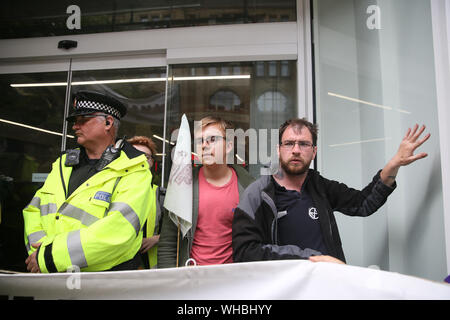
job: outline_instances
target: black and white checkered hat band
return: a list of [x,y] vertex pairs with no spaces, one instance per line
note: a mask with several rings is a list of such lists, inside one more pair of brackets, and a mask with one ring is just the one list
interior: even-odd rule
[[75,108],[75,110],[80,109],[89,109],[98,110],[99,112],[103,112],[107,114],[109,114],[117,118],[118,120],[121,117],[120,112],[116,109],[110,106],[100,103],[92,101],[77,101]]

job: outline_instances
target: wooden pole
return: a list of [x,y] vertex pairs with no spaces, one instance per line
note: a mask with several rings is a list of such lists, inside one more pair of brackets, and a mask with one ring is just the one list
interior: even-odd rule
[[180,223],[178,223],[177,238],[177,254],[176,263],[176,267],[179,267],[179,257],[180,241]]

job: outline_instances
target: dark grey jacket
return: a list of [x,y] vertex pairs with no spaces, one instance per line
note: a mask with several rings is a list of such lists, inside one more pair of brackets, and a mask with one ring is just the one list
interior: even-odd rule
[[[320,255],[321,253],[310,248],[303,248],[293,245],[278,246],[277,233],[277,222],[279,218],[275,204],[275,188],[271,176],[263,176],[249,186],[246,190],[234,215],[233,224],[233,261],[238,262],[287,259],[306,259],[312,255]],[[342,245],[333,211],[338,211],[351,216],[369,216],[380,208],[385,202],[396,186],[388,187],[380,180],[380,170],[369,184],[361,191],[350,188],[344,184],[324,178],[317,171],[310,169],[305,182],[305,188],[310,195],[318,212],[320,226],[325,244],[330,255],[339,259],[345,261]]]
[[[167,210],[164,210],[158,247],[158,268],[163,268],[176,267],[177,253],[177,240],[178,228],[172,221],[169,216]],[[192,226],[184,238],[180,240],[179,257],[179,266],[184,266],[189,257],[197,224],[198,213],[199,191],[198,176],[200,167],[193,167],[193,201]],[[241,198],[246,187],[256,180],[242,167],[237,165],[230,166],[234,169],[237,175],[239,192],[239,197]]]

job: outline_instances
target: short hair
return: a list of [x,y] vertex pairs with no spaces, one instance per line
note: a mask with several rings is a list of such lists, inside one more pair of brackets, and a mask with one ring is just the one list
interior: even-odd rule
[[115,130],[114,133],[114,138],[117,138],[118,136],[118,135],[120,124],[121,123],[120,120],[114,117],[113,116],[114,121],[113,122],[113,126]]
[[306,120],[306,118],[293,118],[288,120],[281,125],[279,129],[279,143],[281,146],[282,138],[282,137],[286,129],[290,126],[291,126],[300,130],[304,127],[308,128],[312,136],[313,144],[315,147],[317,144],[318,128],[317,124],[314,124]]
[[206,116],[200,120],[201,122],[201,127],[203,130],[206,126],[213,125],[218,125],[222,130],[224,134],[226,134],[226,130],[229,129],[234,129],[234,128],[233,124],[229,121],[219,117],[211,116]]
[[135,136],[131,138],[126,141],[133,145],[140,145],[145,146],[149,148],[153,156],[155,156],[157,151],[156,145],[154,141],[150,138],[145,136]]

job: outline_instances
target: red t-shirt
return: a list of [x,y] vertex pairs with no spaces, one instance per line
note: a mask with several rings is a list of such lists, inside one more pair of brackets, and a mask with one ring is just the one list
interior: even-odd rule
[[232,263],[232,223],[234,211],[239,202],[238,180],[235,172],[232,168],[232,176],[228,184],[218,187],[208,183],[203,173],[203,168],[200,168],[199,175],[199,204],[197,224],[191,250],[191,257],[196,261],[197,265],[208,265],[215,264]]

